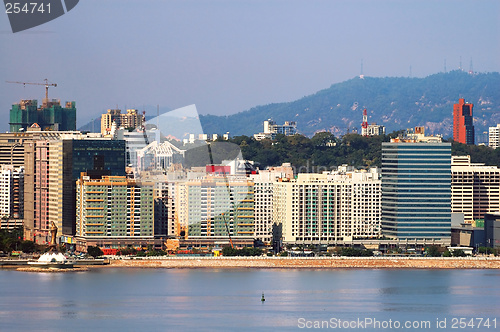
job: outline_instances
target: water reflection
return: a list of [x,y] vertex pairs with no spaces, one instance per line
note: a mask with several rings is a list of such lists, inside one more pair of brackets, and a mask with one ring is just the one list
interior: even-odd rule
[[78,314],[77,310],[78,310],[77,306],[75,301],[71,300],[67,301],[64,301],[61,306],[62,310],[61,317],[63,319],[76,319]]
[[[47,330],[65,330],[69,326],[82,329],[120,329],[124,330],[163,329],[191,330],[201,326],[208,330],[235,330],[243,330],[247,327],[288,329],[297,326],[297,318],[325,320],[332,318],[353,319],[366,317],[400,319],[434,319],[456,316],[499,317],[500,310],[496,304],[500,295],[499,272],[488,270],[371,270],[345,269],[327,270],[191,269],[118,269],[106,268],[75,274],[31,274],[0,270],[0,318],[3,330],[32,330],[44,325]],[[265,304],[259,300],[263,291],[266,297]]]

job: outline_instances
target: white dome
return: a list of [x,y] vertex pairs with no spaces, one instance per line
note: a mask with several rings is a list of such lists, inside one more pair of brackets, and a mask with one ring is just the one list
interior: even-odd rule
[[51,263],[49,262],[55,263],[59,263],[66,262],[67,260],[65,256],[61,253],[46,253],[42,255],[41,255],[37,262]]

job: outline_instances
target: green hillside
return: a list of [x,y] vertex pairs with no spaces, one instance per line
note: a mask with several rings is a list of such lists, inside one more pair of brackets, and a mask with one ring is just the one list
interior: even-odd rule
[[[387,135],[364,137],[358,134],[352,134],[345,135],[340,139],[329,133],[323,132],[316,134],[311,138],[300,135],[286,136],[280,135],[273,141],[268,140],[256,141],[253,137],[243,136],[235,136],[229,141],[240,147],[244,159],[255,161],[261,170],[271,166],[278,166],[286,162],[291,163],[295,168],[297,173],[318,173],[333,169],[342,164],[347,164],[358,168],[381,167],[382,152],[381,150],[382,142],[389,142],[391,138],[397,137],[401,132],[393,132]],[[452,142],[452,155],[471,155],[471,163],[480,163],[500,167],[500,147],[495,150],[486,146],[468,145]],[[212,151],[215,155],[230,156],[222,143],[211,142]]]
[[331,86],[314,94],[292,102],[272,104],[256,107],[230,116],[216,116],[210,115],[200,116],[205,133],[224,133],[228,131],[233,135],[250,135],[262,131],[262,121],[271,118],[281,124],[285,121],[296,121],[299,133],[312,137],[316,132],[329,131],[338,137],[346,133],[348,129],[360,131],[363,109],[367,108],[369,117],[368,122],[386,125],[386,133],[410,127],[425,125],[427,134],[441,134],[445,137],[452,136],[452,115],[453,105],[460,98],[465,98],[466,102],[474,103],[474,118],[476,130],[476,141],[483,142],[488,138],[484,133],[489,127],[500,123],[500,73],[480,73],[472,75],[461,71],[435,74],[424,78],[387,77],[383,78],[366,77],[362,79],[358,77]]

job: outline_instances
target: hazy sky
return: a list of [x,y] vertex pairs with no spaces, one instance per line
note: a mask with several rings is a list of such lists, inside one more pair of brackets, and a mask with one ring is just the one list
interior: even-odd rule
[[44,87],[9,84],[3,81],[42,82],[45,77],[59,86],[49,89],[49,97],[77,101],[78,127],[98,116],[108,108],[146,108],[153,116],[156,110],[146,105],[153,105],[174,108],[195,104],[201,114],[227,114],[242,111],[257,105],[294,100],[360,74],[361,60],[365,76],[408,76],[421,77],[443,71],[445,58],[448,70],[458,69],[461,56],[463,68],[468,69],[472,58],[475,72],[500,71],[500,1],[447,1],[327,0],[231,0],[82,0],[75,8],[63,16],[39,27],[15,34],[11,32],[6,14],[0,14],[0,99],[1,132],[8,130],[10,105],[24,98],[43,99]]

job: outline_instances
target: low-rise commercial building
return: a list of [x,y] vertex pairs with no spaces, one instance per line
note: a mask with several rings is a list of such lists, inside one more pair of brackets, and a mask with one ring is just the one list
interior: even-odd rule
[[297,128],[296,130],[297,125],[295,121],[285,121],[283,125],[279,125],[274,121],[270,119],[263,122],[263,129],[264,129],[262,133],[254,134],[254,138],[257,140],[268,139],[274,139],[277,134],[282,134],[286,136],[290,136],[297,133]]
[[496,213],[489,213],[485,214],[484,222],[485,234],[485,240],[486,246],[493,248],[500,249],[500,212]]

